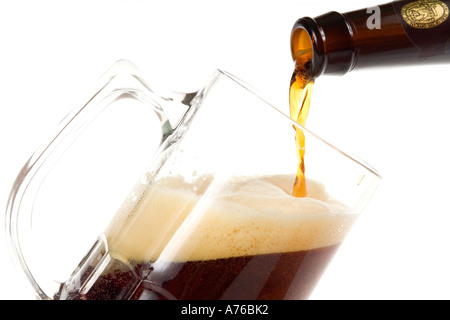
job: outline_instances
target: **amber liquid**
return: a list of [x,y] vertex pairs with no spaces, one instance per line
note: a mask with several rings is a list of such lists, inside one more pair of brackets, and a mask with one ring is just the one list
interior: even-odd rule
[[[309,112],[311,97],[314,85],[314,78],[311,73],[311,64],[312,54],[311,50],[306,50],[296,59],[296,67],[291,80],[289,97],[290,109],[290,115],[291,119],[299,123],[300,125],[305,126],[306,120]],[[298,166],[297,173],[293,189],[293,195],[296,197],[307,197],[307,188],[305,176],[305,137],[303,132],[304,131],[294,126],[296,132],[295,135],[296,147],[298,158]]]

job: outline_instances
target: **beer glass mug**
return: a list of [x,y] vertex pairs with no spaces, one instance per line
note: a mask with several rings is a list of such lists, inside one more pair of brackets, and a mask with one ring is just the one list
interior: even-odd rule
[[[61,124],[57,135],[33,155],[19,174],[11,193],[7,209],[7,229],[10,246],[39,298],[46,299],[306,299],[376,188],[380,178],[374,169],[334,147],[295,122],[261,98],[252,88],[226,72],[216,71],[202,90],[188,94],[169,92],[160,94],[144,81],[138,70],[128,61],[118,61],[102,78],[93,95],[83,107],[69,115]],[[292,190],[298,166],[294,127],[304,132],[307,197],[292,197]],[[109,129],[90,130],[100,124],[109,125]],[[118,116],[109,115],[111,110],[126,110]],[[148,128],[148,137],[139,131]],[[129,113],[134,117],[125,125]],[[144,112],[135,116],[135,109]],[[134,144],[134,152],[127,148]]]

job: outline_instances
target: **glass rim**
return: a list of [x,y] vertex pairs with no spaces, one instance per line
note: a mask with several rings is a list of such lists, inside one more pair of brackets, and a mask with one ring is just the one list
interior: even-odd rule
[[276,107],[265,97],[255,88],[239,78],[230,73],[226,71],[221,69],[217,69],[217,72],[225,76],[255,96],[273,109],[279,113],[288,121],[293,125],[306,132],[315,138],[342,155],[351,161],[362,167],[371,173],[372,175],[381,180],[383,178],[378,171],[372,166],[357,156],[340,148],[337,147],[333,144],[322,138],[317,134],[293,120]]

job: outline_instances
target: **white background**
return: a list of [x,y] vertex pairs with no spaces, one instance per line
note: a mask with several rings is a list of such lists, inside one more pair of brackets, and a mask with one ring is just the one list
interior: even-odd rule
[[[315,16],[333,10],[344,12],[375,5],[374,1],[361,0],[269,1],[258,0],[220,1],[81,0],[77,1],[18,0],[0,1],[0,207],[3,212],[13,181],[23,164],[47,135],[74,106],[72,99],[80,93],[88,92],[99,76],[118,59],[131,59],[147,77],[170,89],[181,91],[192,91],[201,88],[216,67],[227,70],[254,86],[282,110],[288,112],[288,88],[293,66],[289,46],[290,31],[295,20],[303,16]],[[354,72],[342,77],[320,77],[317,81],[307,127],[327,139],[355,153],[379,170],[384,177],[383,183],[313,294],[311,299],[450,299],[450,185],[450,156],[448,149],[450,105],[447,66],[395,68]],[[2,226],[0,249],[0,299],[33,299],[33,295],[21,272],[14,270],[7,253]]]

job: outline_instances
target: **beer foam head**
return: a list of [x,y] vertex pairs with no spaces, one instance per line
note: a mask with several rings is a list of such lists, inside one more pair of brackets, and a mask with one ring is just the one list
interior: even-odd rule
[[106,233],[112,253],[128,260],[153,261],[159,259],[173,261],[202,260],[281,252],[289,252],[313,249],[340,243],[352,225],[356,215],[348,214],[346,206],[329,197],[320,183],[308,181],[308,197],[298,198],[291,195],[293,180],[291,176],[269,176],[267,177],[236,177],[224,183],[215,181],[212,177],[201,178],[204,184],[188,184],[180,178],[164,178],[155,183],[147,190],[132,213],[119,214]]

